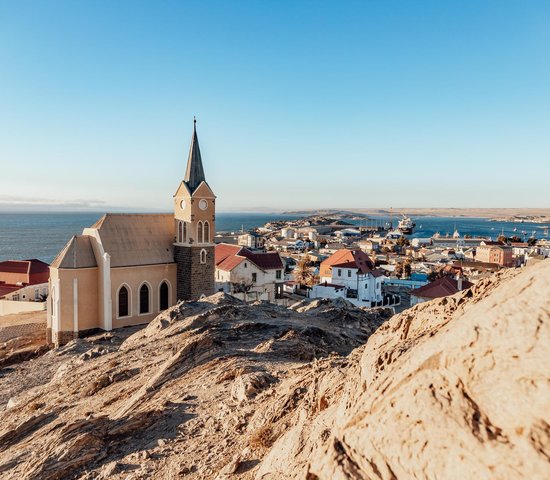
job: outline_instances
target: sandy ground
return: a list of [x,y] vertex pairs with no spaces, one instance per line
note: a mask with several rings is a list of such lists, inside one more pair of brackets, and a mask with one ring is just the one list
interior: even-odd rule
[[46,311],[42,311],[40,312],[30,312],[4,315],[0,316],[0,328],[8,326],[20,325],[24,324],[35,323],[46,323]]

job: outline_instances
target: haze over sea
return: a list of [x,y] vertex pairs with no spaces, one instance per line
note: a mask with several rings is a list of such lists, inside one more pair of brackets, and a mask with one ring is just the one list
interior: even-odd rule
[[[80,212],[70,213],[0,213],[0,260],[37,258],[50,263],[72,235],[82,233],[83,228],[91,226],[103,213]],[[484,236],[495,238],[502,232],[509,236],[516,235],[521,236],[521,230],[527,231],[529,236],[535,231],[538,238],[543,238],[544,232],[540,227],[548,225],[535,223],[491,222],[484,218],[442,217],[416,217],[417,226],[412,237],[428,237],[439,231],[443,235],[452,234],[456,227],[461,235]],[[274,213],[247,213],[229,212],[216,214],[216,231],[239,231],[261,226],[270,221],[299,218],[295,215],[285,215]],[[373,217],[369,222],[349,221],[358,224],[385,224],[387,217]]]

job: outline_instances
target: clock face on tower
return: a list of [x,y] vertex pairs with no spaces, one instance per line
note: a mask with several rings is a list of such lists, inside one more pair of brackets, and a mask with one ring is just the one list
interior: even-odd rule
[[199,202],[199,208],[204,211],[205,210],[208,208],[208,203],[205,199],[201,199]]
[[185,209],[186,205],[186,202],[183,198],[180,203],[181,209]]

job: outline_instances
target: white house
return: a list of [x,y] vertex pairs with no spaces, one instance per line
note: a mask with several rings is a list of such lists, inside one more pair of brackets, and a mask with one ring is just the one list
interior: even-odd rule
[[304,250],[307,246],[305,242],[299,239],[284,239],[280,240],[272,239],[265,245],[278,251],[282,251],[287,252],[287,251],[294,252],[300,252]]
[[259,248],[263,248],[265,244],[265,237],[257,233],[253,232],[248,232],[238,236],[238,245],[246,247],[255,249]]
[[240,246],[225,244],[218,244],[215,248],[215,259],[216,263],[215,276],[216,290],[225,292],[244,300],[263,300],[271,302],[282,297],[284,280],[284,266],[280,255],[276,252],[253,252]]
[[382,288],[383,274],[375,268],[369,257],[359,249],[355,250],[344,249],[335,253],[320,264],[320,283],[312,287],[310,298],[344,298],[357,306],[364,306],[369,307],[379,305],[383,302]]

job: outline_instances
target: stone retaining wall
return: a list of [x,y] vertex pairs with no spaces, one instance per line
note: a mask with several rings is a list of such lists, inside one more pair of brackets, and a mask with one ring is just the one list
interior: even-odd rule
[[35,335],[46,334],[46,322],[36,322],[34,323],[29,323],[25,324],[15,325],[0,327],[0,344],[14,338],[21,336],[28,335]]

